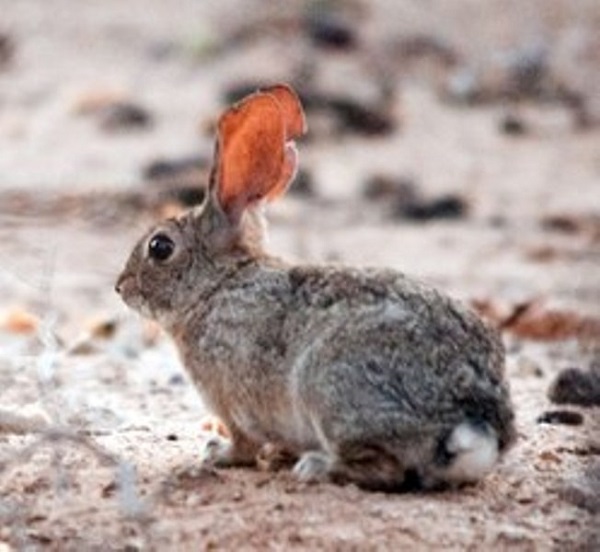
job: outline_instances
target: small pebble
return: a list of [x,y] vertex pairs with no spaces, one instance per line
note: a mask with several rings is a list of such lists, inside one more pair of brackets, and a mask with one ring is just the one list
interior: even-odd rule
[[557,404],[572,404],[585,407],[600,406],[600,370],[596,368],[588,371],[584,371],[577,368],[568,368],[561,371],[556,378],[551,384],[548,391],[548,396],[551,401]]
[[90,320],[85,324],[91,337],[103,339],[110,339],[114,336],[118,328],[118,321],[112,318],[99,317]]
[[0,68],[7,66],[10,64],[14,57],[15,51],[16,50],[15,43],[13,39],[10,35],[4,33],[0,33]]
[[500,129],[504,134],[512,136],[520,136],[524,135],[528,133],[528,128],[526,123],[523,118],[516,113],[512,112],[508,112],[501,117],[500,124]]
[[200,156],[189,156],[180,158],[168,159],[157,159],[152,161],[142,169],[142,175],[144,179],[153,180],[178,177],[183,173],[187,174],[191,171],[201,171],[206,169],[210,162],[206,157]]
[[436,219],[445,219],[450,220],[464,218],[468,213],[468,205],[464,199],[456,195],[450,194],[431,199],[416,200],[406,203],[401,203],[396,210],[395,215],[400,218],[404,218],[416,221],[425,222]]
[[185,380],[183,376],[181,374],[177,373],[171,376],[168,381],[169,385],[177,385],[177,386],[185,384]]
[[385,107],[376,105],[366,105],[349,98],[335,96],[321,98],[322,105],[335,114],[342,130],[366,136],[376,136],[389,134],[395,130],[396,126],[396,122],[392,116]]
[[321,13],[312,14],[306,20],[306,25],[308,33],[313,43],[319,47],[334,50],[346,50],[353,49],[357,44],[357,39],[354,31],[347,22],[335,13]]
[[105,131],[112,132],[146,128],[152,125],[152,117],[147,110],[133,103],[121,102],[109,105],[100,111],[99,116],[99,127]]
[[566,410],[556,410],[554,411],[547,411],[538,417],[536,421],[538,423],[557,425],[568,425],[573,426],[582,425],[584,420],[583,416],[578,412]]
[[367,179],[363,188],[362,195],[367,199],[373,201],[390,201],[397,205],[413,203],[417,195],[416,186],[415,182],[409,177],[398,177],[382,174],[375,174]]

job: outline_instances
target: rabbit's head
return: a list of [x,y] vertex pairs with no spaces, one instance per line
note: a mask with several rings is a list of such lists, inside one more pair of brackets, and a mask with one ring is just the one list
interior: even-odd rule
[[129,306],[166,325],[171,325],[187,309],[196,304],[198,298],[216,288],[221,278],[240,264],[261,256],[262,221],[261,210],[263,204],[283,194],[295,176],[298,156],[293,140],[305,132],[305,119],[299,99],[289,86],[278,85],[249,96],[224,113],[218,123],[215,157],[206,198],[203,204],[178,218],[170,219],[156,226],[138,242],[117,282],[116,289]]

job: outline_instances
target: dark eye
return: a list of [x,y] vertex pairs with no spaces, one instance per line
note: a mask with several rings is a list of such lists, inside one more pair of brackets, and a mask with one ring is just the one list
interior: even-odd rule
[[171,238],[164,234],[159,233],[151,239],[148,245],[148,253],[150,257],[158,261],[165,261],[172,255],[175,249],[175,244]]

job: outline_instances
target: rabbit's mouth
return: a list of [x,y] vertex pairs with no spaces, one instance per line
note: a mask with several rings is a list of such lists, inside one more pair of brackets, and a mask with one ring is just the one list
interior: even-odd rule
[[144,296],[139,287],[136,275],[124,271],[119,277],[115,286],[115,290],[121,297],[124,303],[130,308],[145,317],[156,320],[160,318],[160,313],[154,311]]
[[126,272],[122,272],[119,276],[115,285],[115,291],[126,301],[131,292],[131,288],[134,280],[135,279],[134,275]]
[[138,287],[136,281],[135,275],[130,273],[124,272],[119,277],[115,285],[115,290],[121,297],[127,306],[137,311],[142,311],[144,307],[142,298],[139,293]]

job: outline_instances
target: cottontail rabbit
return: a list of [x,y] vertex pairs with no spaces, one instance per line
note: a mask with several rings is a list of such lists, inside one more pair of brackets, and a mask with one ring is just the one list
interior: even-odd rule
[[262,204],[283,194],[296,173],[297,155],[293,140],[305,132],[304,112],[294,91],[280,84],[247,97],[220,117],[213,169],[205,204],[178,218],[169,219],[154,228],[136,245],[116,286],[127,305],[159,321],[175,341],[183,361],[208,407],[223,420],[231,435],[231,444],[218,450],[218,465],[252,464],[264,443],[276,443],[297,459],[293,472],[302,480],[352,481],[366,488],[395,489],[416,481],[426,488],[475,481],[485,475],[514,438],[513,414],[504,375],[503,349],[499,337],[466,308],[429,287],[392,270],[365,270],[328,266],[294,266],[268,255],[263,249]]

